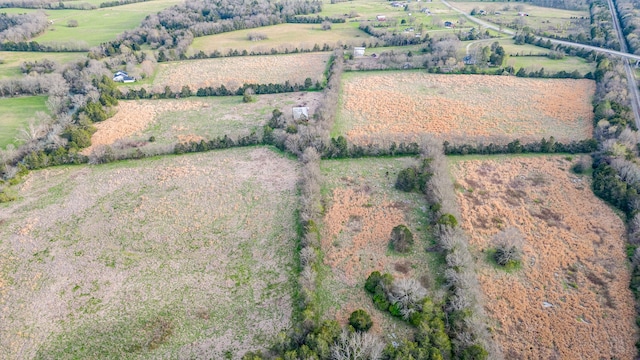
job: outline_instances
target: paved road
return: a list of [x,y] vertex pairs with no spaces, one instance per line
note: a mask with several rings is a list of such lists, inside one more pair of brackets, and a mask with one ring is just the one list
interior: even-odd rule
[[[628,83],[629,93],[631,96],[630,100],[635,119],[636,128],[640,129],[640,95],[638,91],[638,88],[635,77],[628,58],[624,58],[623,62]],[[611,12],[614,28],[617,34],[621,49],[625,53],[629,52],[616,9],[612,0],[608,0],[609,7]]]

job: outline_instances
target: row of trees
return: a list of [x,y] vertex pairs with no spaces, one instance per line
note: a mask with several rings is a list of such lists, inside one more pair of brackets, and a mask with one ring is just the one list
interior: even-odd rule
[[48,27],[48,21],[46,15],[42,10],[27,14],[12,14],[0,13],[0,42],[5,42],[9,41],[16,42],[24,42],[41,33]]
[[623,32],[630,50],[635,54],[640,54],[640,4],[634,1],[628,0],[614,0],[613,2],[617,10],[620,21],[623,28]]

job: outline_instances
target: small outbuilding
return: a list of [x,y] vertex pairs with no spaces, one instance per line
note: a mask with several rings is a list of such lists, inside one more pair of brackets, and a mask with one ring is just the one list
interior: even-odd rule
[[303,121],[307,121],[309,118],[308,107],[293,107],[292,110],[293,118],[295,121],[299,121],[299,120]]
[[364,56],[365,54],[365,47],[354,47],[353,50],[353,55],[356,57],[360,56]]
[[386,21],[386,16],[384,15],[377,15],[376,17],[377,21]]

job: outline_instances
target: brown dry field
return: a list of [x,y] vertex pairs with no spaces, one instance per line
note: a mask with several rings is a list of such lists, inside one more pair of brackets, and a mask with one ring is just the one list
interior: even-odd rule
[[221,358],[228,349],[234,359],[239,359],[245,351],[264,348],[277,333],[291,326],[292,293],[295,280],[295,222],[297,163],[266,148],[246,148],[114,163],[98,166],[58,167],[32,172],[18,188],[20,199],[0,207],[0,359],[62,358],[94,359],[101,358]]
[[[637,335],[633,297],[628,287],[630,278],[625,252],[625,227],[620,218],[602,201],[592,194],[588,177],[575,175],[569,170],[572,163],[565,158],[557,157],[501,157],[484,160],[459,160],[451,166],[458,190],[457,196],[462,216],[462,226],[470,237],[470,244],[477,262],[478,277],[484,294],[485,307],[490,318],[494,336],[507,359],[632,359],[636,353],[634,345]],[[489,263],[486,251],[492,246],[492,237],[505,227],[516,227],[524,236],[522,269],[506,272]],[[543,307],[544,302],[551,303],[552,307]]]
[[[412,164],[412,158],[391,159],[379,159],[373,162],[368,159],[323,161],[321,166],[325,181],[323,187],[327,190],[324,200],[326,210],[322,223],[322,237],[321,246],[327,273],[322,282],[321,297],[327,297],[325,317],[335,318],[343,324],[347,323],[350,313],[360,308],[364,309],[371,315],[374,322],[373,331],[388,336],[409,331],[406,324],[376,309],[370,297],[364,289],[364,283],[369,274],[376,270],[393,274],[397,278],[416,278],[428,287],[433,281],[433,275],[429,271],[429,258],[425,250],[427,246],[424,231],[420,228],[422,199],[419,195],[400,192],[393,187],[398,171]],[[392,229],[399,224],[406,224],[414,234],[415,244],[409,254],[399,254],[390,250],[388,244]]]
[[215,137],[227,135],[233,138],[249,134],[253,130],[261,134],[261,127],[266,124],[274,109],[279,109],[288,116],[293,106],[305,106],[309,108],[310,114],[314,113],[319,104],[321,92],[301,92],[295,93],[258,95],[255,102],[243,103],[241,96],[225,97],[191,97],[186,99],[120,101],[115,116],[94,125],[98,130],[92,137],[92,145],[82,151],[87,156],[99,145],[110,145],[121,139],[146,140],[153,135],[158,143],[172,143],[204,139],[208,140]]
[[286,80],[293,84],[297,83],[302,85],[307,77],[314,81],[322,81],[325,68],[329,59],[330,53],[307,53],[301,54],[229,57],[161,63],[151,86],[152,91],[164,91],[165,86],[169,86],[175,91],[179,91],[185,84],[195,91],[199,88],[224,86],[228,89],[235,91],[244,84],[284,84]]
[[405,71],[401,72],[367,73],[348,73],[343,77],[342,105],[333,134],[344,134],[354,142],[366,142],[369,137],[384,137],[389,136],[412,139],[427,132],[445,140],[470,139],[500,141],[519,139],[523,141],[538,140],[552,136],[563,142],[591,138],[593,117],[591,99],[595,90],[595,83],[590,80],[556,79],[533,79],[512,77],[473,75],[441,75]]

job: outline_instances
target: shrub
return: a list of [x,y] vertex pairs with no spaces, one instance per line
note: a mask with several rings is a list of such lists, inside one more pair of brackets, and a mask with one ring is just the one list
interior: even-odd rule
[[448,226],[453,228],[457,226],[458,223],[456,217],[451,214],[446,213],[446,214],[441,215],[437,222],[438,224]]
[[349,318],[349,324],[357,331],[368,331],[371,327],[373,323],[369,314],[365,310],[359,309],[351,314]]
[[396,189],[401,190],[407,192],[411,192],[417,189],[417,177],[416,170],[412,167],[401,170],[399,173],[395,185]]
[[488,355],[488,352],[481,346],[477,344],[474,344],[464,349],[461,354],[461,359],[464,360],[482,360],[487,359]]
[[493,257],[497,264],[504,267],[511,268],[518,266],[520,264],[522,256],[522,236],[516,228],[508,228],[494,236],[494,240],[496,244],[496,249]]
[[394,227],[391,233],[390,243],[393,249],[398,252],[405,253],[409,251],[414,242],[412,233],[408,227],[404,225],[399,225]]
[[73,19],[69,19],[67,22],[67,26],[71,28],[78,27],[78,25],[79,25],[77,20]]
[[379,271],[375,271],[370,274],[365,283],[365,288],[369,293],[374,294],[377,286],[382,278],[382,276]]
[[245,103],[249,103],[255,101],[255,91],[251,88],[249,87],[245,89],[243,95],[243,102]]

